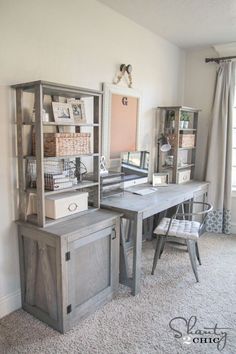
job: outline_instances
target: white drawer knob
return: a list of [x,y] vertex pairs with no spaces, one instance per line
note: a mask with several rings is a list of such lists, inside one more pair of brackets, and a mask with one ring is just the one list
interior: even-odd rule
[[68,207],[68,209],[70,212],[74,212],[78,207],[79,206],[75,203],[71,203]]

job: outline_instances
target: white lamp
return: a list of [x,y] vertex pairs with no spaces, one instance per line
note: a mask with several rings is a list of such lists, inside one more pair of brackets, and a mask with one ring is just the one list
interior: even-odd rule
[[160,151],[163,152],[167,152],[171,150],[171,146],[169,142],[169,138],[164,136],[163,134],[162,137],[158,140],[160,145]]

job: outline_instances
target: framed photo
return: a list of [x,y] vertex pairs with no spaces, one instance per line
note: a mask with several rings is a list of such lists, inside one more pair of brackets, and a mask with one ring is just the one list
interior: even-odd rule
[[55,122],[60,123],[74,123],[73,112],[71,104],[67,103],[56,102],[52,102],[52,106],[54,118]]
[[168,184],[169,178],[169,174],[167,173],[153,173],[153,186],[167,186]]
[[84,102],[81,100],[72,99],[68,99],[67,102],[71,104],[73,112],[74,122],[79,123],[86,123],[85,109]]

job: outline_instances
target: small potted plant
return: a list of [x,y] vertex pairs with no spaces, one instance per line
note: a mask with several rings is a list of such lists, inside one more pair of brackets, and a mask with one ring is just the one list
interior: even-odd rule
[[180,129],[187,129],[189,124],[190,118],[188,113],[186,112],[182,112],[181,115],[180,125]]

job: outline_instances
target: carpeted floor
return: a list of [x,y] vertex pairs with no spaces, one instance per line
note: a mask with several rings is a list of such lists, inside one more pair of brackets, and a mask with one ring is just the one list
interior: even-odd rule
[[164,354],[191,353],[208,354],[219,353],[216,343],[209,343],[211,338],[222,338],[221,346],[224,340],[224,335],[205,335],[208,343],[193,343],[192,340],[199,341],[201,336],[197,334],[186,338],[186,327],[181,319],[172,322],[174,328],[182,333],[185,338],[174,338],[175,332],[169,328],[169,322],[175,317],[183,317],[187,320],[192,316],[197,316],[197,322],[192,331],[201,330],[205,327],[214,327],[217,322],[219,327],[230,328],[222,331],[227,332],[226,345],[222,353],[236,353],[236,236],[207,235],[200,240],[200,249],[203,265],[199,267],[200,283],[196,283],[191,269],[187,252],[177,247],[167,246],[161,259],[158,263],[155,276],[150,276],[155,241],[145,243],[143,251],[142,287],[139,296],[132,297],[127,289],[121,285],[118,296],[111,302],[83,321],[76,327],[64,335],[58,333],[22,310],[17,311],[0,320],[0,354],[27,353],[33,354],[40,353],[48,353],[118,354],[124,353],[141,354]]

